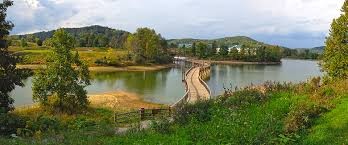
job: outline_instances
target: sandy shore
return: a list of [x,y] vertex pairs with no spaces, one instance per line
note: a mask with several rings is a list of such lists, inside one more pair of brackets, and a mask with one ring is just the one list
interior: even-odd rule
[[88,95],[88,98],[90,102],[92,107],[99,107],[106,108],[119,111],[125,111],[138,109],[143,108],[149,109],[154,108],[158,108],[165,107],[165,105],[157,104],[144,101],[137,94],[126,92],[120,91],[116,91],[118,92],[102,93],[103,94]]
[[[89,70],[92,72],[109,72],[126,71],[155,71],[167,68],[169,68],[175,65],[176,64],[168,64],[166,65],[160,65],[142,66],[136,66],[120,67],[102,66],[93,67],[89,67]],[[29,69],[36,70],[44,67],[46,65],[38,65],[32,64],[34,65],[17,65],[17,68],[24,69]]]

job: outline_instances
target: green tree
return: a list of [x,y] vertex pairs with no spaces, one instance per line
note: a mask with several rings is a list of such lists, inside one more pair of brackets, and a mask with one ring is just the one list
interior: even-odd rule
[[84,63],[80,61],[78,53],[73,54],[71,51],[74,47],[75,42],[73,38],[67,33],[62,29],[58,29],[55,33],[51,39],[51,43],[53,48],[53,52],[47,61],[47,68],[38,72],[35,76],[33,82],[33,100],[40,103],[40,105],[53,112],[63,112],[71,114],[82,110],[86,108],[88,104],[87,95],[86,97],[87,92],[83,89],[90,84],[89,77],[89,72],[87,67]]
[[[0,110],[0,114],[2,113],[6,113],[14,108],[13,105],[14,100],[9,96],[10,92],[15,89],[15,86],[23,86],[22,79],[26,78],[27,76],[23,71],[16,69],[16,63],[20,60],[8,52],[7,45],[6,36],[8,36],[10,31],[14,26],[11,21],[6,21],[6,19],[7,13],[6,15],[7,8],[13,5],[13,2],[9,0],[4,0],[3,3],[0,3],[0,58]],[[4,126],[0,125],[0,129]]]
[[220,47],[219,55],[225,57],[228,55],[228,46],[224,44],[223,43]]
[[133,34],[128,36],[127,40],[125,44],[125,45],[128,50],[131,50],[134,55],[134,59],[136,63],[154,62],[158,63],[169,62],[171,60],[169,55],[167,52],[167,42],[164,42],[165,40],[160,34],[156,34],[155,30],[147,28],[138,28],[136,32]]
[[233,48],[230,53],[231,58],[234,60],[239,60],[239,56],[238,51],[236,48]]
[[201,58],[205,58],[206,56],[206,54],[208,46],[206,43],[202,42],[198,42],[197,46],[196,47],[198,48],[195,48],[199,51],[196,53],[198,53],[198,57]]
[[28,45],[27,41],[23,38],[22,37],[21,41],[20,45],[21,43],[21,47],[27,47]]
[[329,76],[335,78],[348,78],[348,34],[347,36],[348,30],[348,1],[346,0],[341,10],[342,14],[339,18],[333,20],[330,31],[328,38],[327,36],[326,45],[321,62],[321,65],[324,71],[326,71]]
[[35,41],[38,46],[42,46],[43,44],[43,42],[38,38],[37,37]]
[[217,42],[215,41],[214,40],[211,47],[208,51],[208,56],[214,56],[216,53],[216,49],[218,46]]
[[192,55],[195,56],[196,56],[196,42],[193,42],[191,50]]

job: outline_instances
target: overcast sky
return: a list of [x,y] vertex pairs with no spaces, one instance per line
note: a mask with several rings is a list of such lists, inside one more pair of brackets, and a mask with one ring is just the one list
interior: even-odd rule
[[101,25],[133,32],[139,27],[149,27],[154,29],[168,39],[175,38],[204,38],[206,39],[240,35],[248,36],[267,43],[281,45],[294,48],[303,47],[312,47],[324,45],[325,37],[328,33],[332,19],[338,17],[344,0],[14,0],[14,6],[9,9],[8,18],[16,25],[11,34],[20,34],[55,29],[61,27],[77,27],[93,25]]

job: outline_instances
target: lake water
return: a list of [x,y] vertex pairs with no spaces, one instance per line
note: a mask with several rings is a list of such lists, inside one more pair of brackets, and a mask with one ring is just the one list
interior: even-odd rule
[[[176,68],[171,68],[158,71],[148,72],[124,72],[98,73],[92,74],[91,85],[86,88],[89,94],[95,94],[107,92],[122,91],[132,92],[138,94],[146,101],[165,104],[172,104],[181,98],[184,94],[184,87],[181,81],[182,68],[178,67]],[[218,95],[223,93],[223,87],[237,86],[242,87],[251,84],[258,84],[268,80],[277,81],[286,81],[299,82],[315,76],[321,76],[322,74],[316,61],[294,60],[283,60],[281,65],[213,65],[210,79],[206,81],[211,90],[213,95]],[[31,90],[32,78],[29,78],[24,81],[25,87],[18,87],[10,94],[15,100],[15,106],[19,106],[32,104],[32,92]]]

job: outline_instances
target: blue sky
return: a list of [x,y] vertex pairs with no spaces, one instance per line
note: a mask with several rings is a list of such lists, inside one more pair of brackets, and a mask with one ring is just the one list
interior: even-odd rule
[[13,29],[12,34],[22,34],[54,29],[62,27],[77,27],[93,25],[101,25],[133,32],[139,27],[149,27],[154,29],[168,39],[175,38],[201,38],[208,39],[239,35],[248,36],[263,42],[295,48],[306,47],[312,47],[324,45],[325,38],[328,33],[332,19],[338,17],[344,0],[14,0],[14,6],[9,9],[8,18],[17,26]]

